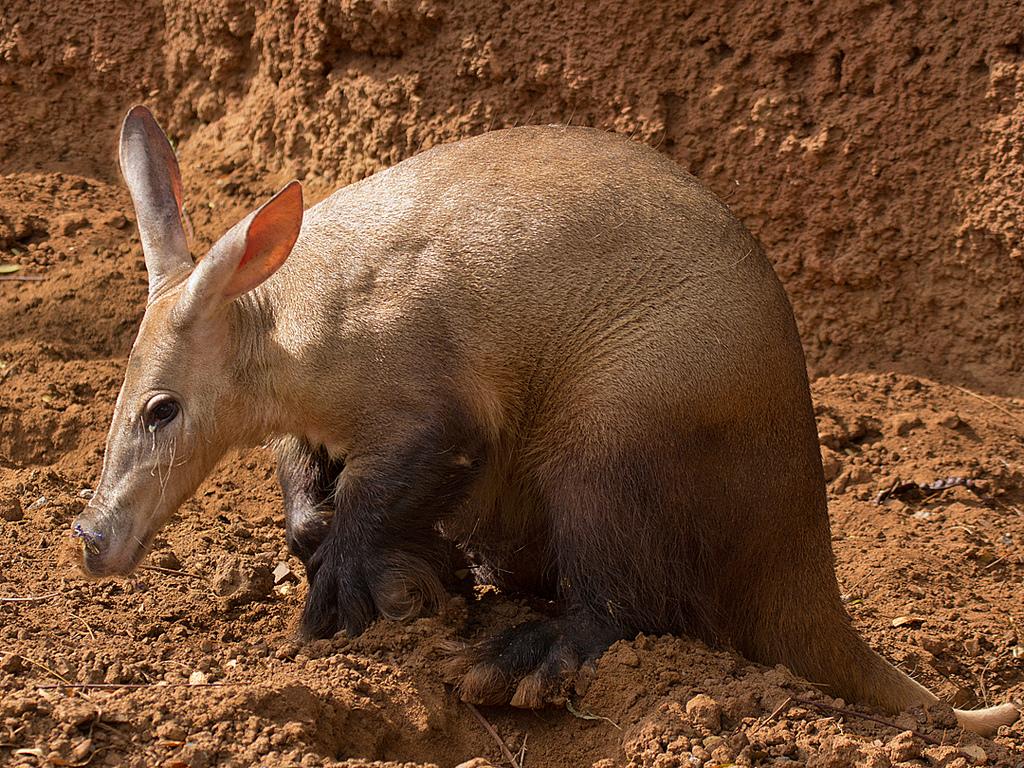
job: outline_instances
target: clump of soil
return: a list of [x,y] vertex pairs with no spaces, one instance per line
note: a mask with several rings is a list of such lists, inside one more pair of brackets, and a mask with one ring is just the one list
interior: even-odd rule
[[[280,499],[269,456],[260,449],[229,459],[181,510],[135,578],[96,583],[78,577],[67,555],[67,529],[98,478],[106,427],[145,299],[146,282],[130,201],[116,178],[116,126],[130,102],[153,103],[180,150],[196,254],[292,174],[304,179],[314,198],[431,144],[503,125],[558,120],[604,126],[659,146],[715,187],[764,241],[792,296],[810,358],[840,581],[855,624],[886,656],[958,707],[1024,698],[1024,464],[1021,318],[1022,38],[1015,4],[962,5],[739,3],[722,12],[658,3],[632,6],[450,3],[433,0],[336,4],[152,2],[129,7],[13,0],[0,17],[0,93],[8,110],[0,126],[0,264],[19,268],[0,283],[0,760],[16,765],[245,766],[403,764],[509,764],[494,738],[441,681],[438,669],[447,641],[484,635],[548,609],[490,591],[451,600],[438,615],[402,624],[379,622],[360,638],[296,643],[294,631],[305,588],[301,565],[284,548]],[[810,683],[680,637],[641,637],[612,647],[588,687],[565,708],[534,713],[487,707],[480,713],[523,766],[967,766],[1024,764],[1020,722],[988,741],[951,728],[947,711],[887,716],[830,698]]]

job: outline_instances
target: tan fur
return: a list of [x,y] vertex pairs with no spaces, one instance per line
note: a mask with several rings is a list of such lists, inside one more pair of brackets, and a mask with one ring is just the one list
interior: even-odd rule
[[510,682],[503,672],[495,665],[481,664],[473,667],[462,677],[458,685],[458,691],[462,700],[472,704],[483,705],[500,705],[507,701]]
[[524,677],[519,683],[510,701],[511,706],[526,709],[539,709],[545,704],[544,687],[545,689],[544,675],[540,672],[533,672]]
[[[195,318],[184,282],[173,284],[147,311],[119,401],[93,515],[149,538],[230,446],[287,434],[346,458],[346,472],[363,472],[365,448],[382,453],[415,431],[419,415],[453,407],[483,446],[484,464],[467,500],[443,521],[446,536],[484,554],[494,581],[559,593],[624,628],[691,633],[712,642],[731,643],[755,661],[786,664],[838,696],[895,710],[936,701],[934,696],[871,651],[849,625],[834,576],[823,478],[803,356],[787,298],[756,241],[710,192],[659,154],[621,138],[586,129],[529,127],[496,132],[429,151],[338,192],[306,212],[294,250],[274,276],[212,317],[175,326],[175,312]],[[143,391],[156,386],[180,391],[195,413],[186,447],[190,457],[150,516],[128,502],[140,493],[106,496],[106,488],[147,487],[133,467],[140,449],[127,447],[127,421]],[[385,615],[405,615],[440,597],[437,580],[413,564],[379,589]],[[506,700],[513,682],[487,664],[470,667],[460,683],[465,700],[486,704]],[[513,695],[517,705],[538,706],[544,681],[527,674]],[[959,715],[966,726],[982,730],[1008,715]],[[131,570],[140,551],[109,570]]]
[[391,620],[402,620],[415,617],[425,610],[433,613],[442,606],[446,598],[444,589],[436,576],[422,564],[409,556],[395,556],[389,557],[384,566],[386,573],[381,583],[375,586],[374,595],[381,615]]

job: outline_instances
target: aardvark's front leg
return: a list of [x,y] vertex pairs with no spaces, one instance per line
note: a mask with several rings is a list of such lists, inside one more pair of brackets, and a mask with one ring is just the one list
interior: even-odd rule
[[391,434],[375,436],[350,450],[337,483],[334,499],[335,510],[325,538],[310,559],[306,568],[310,586],[302,621],[303,634],[308,637],[329,637],[341,629],[356,635],[378,616],[401,619],[416,614],[423,607],[436,607],[445,595],[439,575],[448,557],[448,549],[437,531],[436,522],[464,499],[481,464],[480,445],[465,427],[452,418],[411,419],[406,415],[385,419],[378,416],[377,423],[405,425]]
[[341,459],[332,458],[323,447],[314,447],[302,438],[290,436],[278,440],[276,447],[278,481],[282,490],[285,515],[286,539],[290,552],[301,559],[304,565],[308,565],[313,554],[327,536],[334,511],[334,491],[344,465]]

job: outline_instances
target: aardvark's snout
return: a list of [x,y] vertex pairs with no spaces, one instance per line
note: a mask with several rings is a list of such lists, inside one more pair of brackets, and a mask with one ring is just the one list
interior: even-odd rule
[[81,566],[86,575],[98,577],[119,574],[126,575],[134,570],[146,550],[142,541],[135,537],[118,535],[109,523],[108,516],[93,508],[88,508],[73,522],[70,535],[81,543]]

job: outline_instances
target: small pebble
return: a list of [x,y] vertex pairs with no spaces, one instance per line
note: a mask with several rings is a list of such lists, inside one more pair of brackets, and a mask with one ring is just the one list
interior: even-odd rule
[[948,429],[956,429],[964,423],[956,412],[943,412],[938,415],[937,422],[939,425]]
[[702,726],[713,733],[717,733],[721,728],[721,707],[717,701],[705,694],[698,694],[686,703],[686,713],[695,723]]
[[961,752],[968,756],[974,765],[986,765],[988,762],[988,756],[985,750],[979,745],[966,745],[961,748]]
[[15,675],[25,670],[25,665],[21,656],[13,653],[6,653],[0,661],[0,671]]
[[157,736],[164,740],[177,742],[185,740],[186,735],[186,731],[178,724],[171,722],[164,722],[157,726],[156,731]]
[[20,501],[17,497],[12,495],[0,501],[0,518],[8,522],[17,522],[24,519],[24,512]]
[[163,550],[152,554],[150,559],[153,565],[170,570],[181,570],[181,565],[180,561],[174,552],[170,550]]
[[70,756],[72,761],[77,763],[86,760],[93,751],[93,743],[92,739],[86,739],[81,742],[71,751]]
[[273,570],[273,576],[275,585],[280,584],[287,579],[294,579],[295,577],[289,565],[284,562],[279,562]]
[[904,731],[894,737],[889,741],[887,746],[890,760],[895,763],[911,761],[921,756],[921,745],[912,732],[908,731]]

